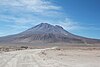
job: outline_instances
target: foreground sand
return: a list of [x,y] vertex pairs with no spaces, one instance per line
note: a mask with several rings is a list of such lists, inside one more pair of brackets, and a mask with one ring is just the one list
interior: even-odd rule
[[0,67],[100,67],[100,50],[92,49],[93,50],[88,49],[90,50],[76,49],[57,49],[51,48],[48,48],[44,49],[32,49],[24,50],[16,51],[8,52],[0,53]]

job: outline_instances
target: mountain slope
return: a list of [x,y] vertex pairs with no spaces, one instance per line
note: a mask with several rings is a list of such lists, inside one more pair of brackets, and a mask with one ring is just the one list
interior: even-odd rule
[[25,31],[15,35],[13,35],[2,37],[0,39],[0,43],[5,42],[21,43],[32,43],[38,41],[49,43],[57,43],[55,42],[59,43],[57,42],[73,43],[90,43],[88,44],[100,43],[100,40],[96,39],[92,39],[79,36],[72,34],[65,30],[60,26],[56,25],[54,26],[47,23],[42,23],[40,24],[35,26]]

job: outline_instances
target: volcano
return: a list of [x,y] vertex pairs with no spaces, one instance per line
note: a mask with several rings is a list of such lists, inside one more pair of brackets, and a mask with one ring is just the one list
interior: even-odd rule
[[46,23],[42,23],[40,24],[35,26],[25,31],[18,34],[12,35],[1,37],[0,38],[0,43],[32,43],[36,42],[51,43],[59,43],[63,42],[64,43],[82,43],[93,44],[100,43],[100,40],[98,39],[93,39],[80,36],[76,35],[73,34],[67,31],[62,27],[58,25],[53,25]]

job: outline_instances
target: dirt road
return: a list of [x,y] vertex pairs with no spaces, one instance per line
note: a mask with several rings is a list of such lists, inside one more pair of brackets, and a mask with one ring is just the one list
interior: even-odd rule
[[0,67],[100,67],[99,61],[100,63],[100,51],[85,51],[75,50],[77,51],[73,50],[57,50],[41,49],[33,49],[31,50],[26,50],[16,51],[4,53],[0,53]]

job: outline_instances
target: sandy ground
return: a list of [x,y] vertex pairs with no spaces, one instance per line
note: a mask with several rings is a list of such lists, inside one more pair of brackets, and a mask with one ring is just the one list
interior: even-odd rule
[[62,50],[56,49],[52,49],[46,48],[48,49],[32,49],[24,50],[16,51],[8,52],[0,53],[0,67],[100,67],[100,50],[89,50],[73,49],[74,50],[70,49],[60,49]]

